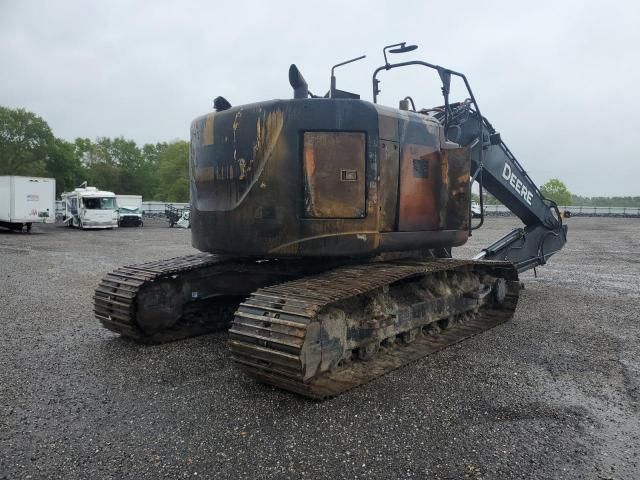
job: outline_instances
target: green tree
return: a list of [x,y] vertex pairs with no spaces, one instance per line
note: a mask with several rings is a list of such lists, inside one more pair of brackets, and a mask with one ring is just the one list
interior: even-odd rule
[[27,175],[42,176],[47,174],[46,163],[47,155],[54,138],[49,126],[42,118],[23,109],[11,109],[0,106],[0,175]]
[[119,184],[116,193],[127,194],[144,194],[144,180],[141,175],[143,164],[143,158],[140,150],[134,141],[120,137],[111,140],[110,155],[113,163],[118,166],[119,172]]
[[46,166],[48,175],[56,179],[56,190],[59,194],[74,188],[84,181],[86,174],[85,170],[76,152],[75,145],[59,138],[55,138],[51,144],[49,149]]
[[142,153],[145,163],[150,164],[154,166],[158,165],[160,155],[166,151],[169,145],[168,143],[164,142],[160,142],[155,144],[145,144],[142,148]]
[[547,198],[562,206],[572,204],[572,196],[565,184],[558,179],[553,178],[540,187],[541,193]]
[[157,187],[155,167],[148,161],[147,157],[134,141],[119,137],[113,139],[106,137],[98,137],[95,142],[91,142],[86,139],[76,139],[76,149],[82,153],[83,160],[87,167],[89,183],[103,189],[113,191],[119,194],[138,194],[146,198],[151,198]]
[[485,205],[501,205],[501,202],[487,191],[485,189],[484,191],[484,197],[483,201]]
[[141,192],[143,197],[151,200],[156,198],[156,194],[160,188],[160,183],[158,171],[159,167],[160,157],[168,148],[167,142],[160,142],[155,144],[146,144],[141,148],[142,159],[142,163],[137,173],[142,183],[142,188]]
[[572,195],[572,205],[581,206],[615,207],[631,207],[635,208],[640,207],[640,196],[630,197],[632,196],[620,197],[615,196],[613,197],[587,197],[576,195]]
[[93,142],[88,138],[76,138],[73,144],[74,146],[75,156],[79,159],[82,164],[86,166],[88,162],[88,158],[93,148]]
[[189,202],[189,143],[185,141],[178,141],[168,145],[165,151],[161,153],[158,159],[158,178],[160,187],[156,193],[155,198],[159,200],[181,202]]

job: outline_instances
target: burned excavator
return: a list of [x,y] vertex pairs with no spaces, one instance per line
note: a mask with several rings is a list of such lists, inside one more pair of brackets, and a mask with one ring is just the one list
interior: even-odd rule
[[[483,116],[464,74],[419,60],[390,63],[387,56],[411,51],[417,47],[403,43],[383,47],[384,64],[373,72],[373,103],[336,87],[335,69],[362,57],[333,66],[329,91],[323,98],[312,94],[295,64],[288,71],[294,99],[266,101],[233,107],[222,96],[214,99],[215,111],[195,119],[191,125],[190,178],[192,245],[204,253],[118,268],[104,277],[94,294],[95,316],[106,328],[141,343],[161,343],[228,328],[230,353],[240,369],[262,381],[317,400],[337,395],[417,359],[511,319],[521,290],[518,273],[545,264],[566,242],[567,229],[554,203],[544,197],[489,122]],[[525,223],[491,245],[472,260],[452,259],[451,249],[463,244],[484,219],[471,221],[471,184],[476,181],[482,202],[486,189]],[[400,101],[400,109],[378,105],[381,72],[415,65],[434,70],[441,80],[444,105],[417,111],[411,96]],[[463,83],[467,98],[454,103],[449,99],[452,78]]]

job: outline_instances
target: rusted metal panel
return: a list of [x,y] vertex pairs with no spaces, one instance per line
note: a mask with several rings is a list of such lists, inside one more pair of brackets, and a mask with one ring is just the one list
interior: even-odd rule
[[304,181],[305,179],[304,213],[305,217],[326,218],[363,218],[365,214],[365,151],[366,147],[365,134],[358,132],[305,132],[303,143]]
[[470,185],[470,154],[469,149],[465,148],[446,150],[447,172],[446,179],[448,186],[448,191],[446,207],[446,222],[444,227],[450,229],[457,229],[463,231],[468,231],[469,225]]
[[379,138],[383,140],[398,141],[398,116],[391,114],[385,111],[381,111],[383,112],[379,112]]
[[205,146],[212,145],[214,142],[214,114],[210,112],[206,117],[204,128],[202,134],[202,145]]
[[434,147],[414,144],[408,144],[403,148],[400,170],[400,187],[398,231],[417,231],[438,229],[440,225],[440,210],[441,204],[440,191],[442,180],[442,171],[440,154]]
[[447,154],[447,150],[441,150],[439,155],[441,168],[440,203],[439,201],[440,209],[439,208],[440,219],[439,224],[440,228],[446,228],[447,222],[447,209],[450,192],[449,171],[449,159]]
[[192,201],[200,211],[229,211],[236,207],[246,192],[250,189],[274,151],[281,136],[284,119],[283,112],[277,108],[270,111],[248,109],[216,113],[212,113],[195,120],[192,124],[191,161],[190,159]]
[[[200,250],[225,254],[256,255],[271,257],[316,257],[366,255],[460,245],[468,234],[457,226],[466,222],[467,202],[462,212],[449,203],[447,187],[455,194],[457,177],[468,178],[468,171],[452,169],[447,158],[439,154],[440,136],[437,122],[426,121],[423,115],[380,107],[359,101],[300,99],[295,101],[277,100],[236,107],[200,117],[192,123],[191,152],[191,218],[193,245]],[[413,226],[405,221],[402,226],[416,231],[398,231],[400,204],[401,152],[410,148],[419,149],[406,166],[417,182],[439,181],[431,196],[426,191],[414,202],[421,216],[428,205],[433,205],[433,217],[429,217],[430,223],[418,216]],[[307,137],[327,135],[335,145],[313,153],[313,169],[319,166],[332,173],[325,185],[309,184],[304,155],[305,134],[300,132],[308,132]],[[430,170],[436,166],[420,156],[433,154],[440,163],[439,172]],[[340,139],[350,139],[358,148],[335,144]],[[397,153],[381,149],[382,143],[398,147]],[[349,197],[347,188],[356,186],[357,198]],[[348,164],[355,158],[357,165]]]
[[396,226],[396,221],[398,190],[399,152],[399,147],[397,142],[383,141],[380,144],[379,154],[380,164],[379,170],[380,174],[379,201],[379,231],[384,232],[394,231]]

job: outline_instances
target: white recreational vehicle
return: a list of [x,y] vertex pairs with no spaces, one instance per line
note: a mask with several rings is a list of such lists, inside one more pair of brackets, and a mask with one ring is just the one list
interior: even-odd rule
[[53,223],[55,219],[55,179],[51,178],[16,176],[0,176],[0,226],[16,231],[21,231],[24,227],[29,233],[33,223]]
[[108,191],[103,191],[99,190],[95,187],[86,186],[86,181],[82,186],[71,192],[62,193],[61,198],[64,203],[63,221],[70,227],[86,229],[97,228],[114,228],[118,227],[118,211],[115,193]]

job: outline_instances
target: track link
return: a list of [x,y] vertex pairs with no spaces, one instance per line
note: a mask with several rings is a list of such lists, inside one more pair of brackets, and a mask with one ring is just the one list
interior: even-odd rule
[[96,289],[93,297],[95,315],[105,328],[141,343],[162,343],[221,329],[228,324],[214,321],[206,321],[185,317],[179,322],[164,330],[149,333],[145,332],[139,321],[139,296],[143,290],[156,282],[186,273],[218,266],[230,258],[209,254],[191,255],[120,267],[104,277]]
[[[519,293],[518,274],[509,262],[469,261],[446,259],[389,262],[342,267],[321,274],[260,289],[239,305],[230,332],[230,348],[235,362],[250,375],[263,382],[315,399],[322,399],[334,396],[366,383],[391,371],[509,320],[515,310]],[[451,303],[458,306],[457,315],[434,324],[430,335],[416,334],[416,323],[411,323],[407,318],[423,315],[419,310],[426,308],[454,311],[444,297],[423,304],[406,305],[397,309],[392,324],[388,328],[391,334],[368,360],[359,360],[355,354],[336,363],[324,358],[325,352],[335,346],[337,337],[328,325],[325,329],[322,316],[334,306],[356,301],[364,295],[379,289],[388,289],[392,284],[444,272],[470,272],[480,275],[490,275],[504,280],[505,294],[499,307],[461,296]],[[358,330],[351,328],[346,337],[364,337],[386,320],[381,317],[363,321]],[[412,338],[411,343],[402,346],[396,339],[404,338],[397,332]],[[398,330],[397,325],[406,322],[406,331]],[[425,331],[430,324],[424,324],[418,331]]]

